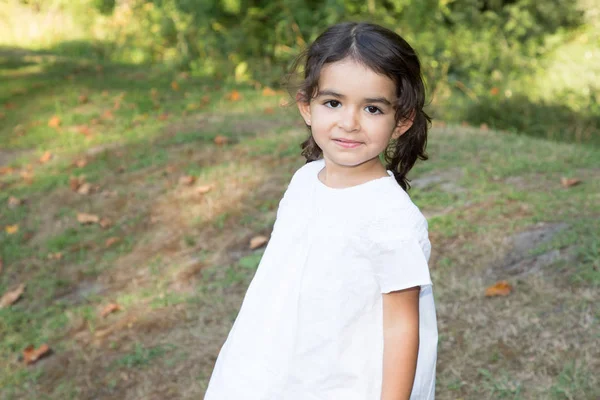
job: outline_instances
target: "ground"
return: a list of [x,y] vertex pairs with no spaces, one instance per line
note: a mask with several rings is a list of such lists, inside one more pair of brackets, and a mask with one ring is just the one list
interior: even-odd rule
[[[215,360],[265,248],[249,249],[252,237],[270,234],[279,201],[293,172],[303,164],[298,147],[307,134],[286,93],[262,87],[235,88],[162,70],[58,58],[46,54],[6,51],[0,54],[0,280],[0,296],[23,283],[26,289],[18,301],[0,310],[0,399],[198,399],[203,394]],[[433,251],[430,261],[440,333],[437,385],[437,399],[595,399],[600,398],[598,334],[600,266],[600,149],[587,145],[560,143],[486,129],[436,123],[431,131],[428,150],[431,159],[415,165],[410,196],[428,218]],[[24,365],[23,349],[48,343],[51,352],[31,365]],[[485,297],[485,289],[505,279],[513,289],[508,296]],[[86,224],[77,221],[77,213],[94,214],[107,222]],[[122,309],[101,317],[101,312],[113,302]],[[581,180],[572,186],[561,183],[562,178]]]

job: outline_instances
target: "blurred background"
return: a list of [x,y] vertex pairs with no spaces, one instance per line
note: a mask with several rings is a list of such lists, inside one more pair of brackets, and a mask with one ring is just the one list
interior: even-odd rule
[[413,169],[411,197],[429,219],[433,253],[430,263],[438,307],[439,337],[438,399],[600,399],[598,336],[598,285],[600,281],[600,104],[600,2],[596,0],[547,1],[521,0],[89,0],[0,0],[0,399],[153,399],[202,397],[217,353],[229,330],[269,238],[279,201],[293,172],[303,164],[298,147],[307,134],[283,82],[292,60],[328,26],[341,21],[368,21],[382,24],[403,36],[419,52],[428,89],[428,112],[434,119],[428,146],[430,159]]

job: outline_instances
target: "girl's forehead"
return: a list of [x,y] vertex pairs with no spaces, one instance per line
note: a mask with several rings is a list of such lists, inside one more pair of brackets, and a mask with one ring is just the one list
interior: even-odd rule
[[324,90],[332,90],[338,93],[346,95],[360,94],[361,97],[388,96],[392,98],[395,96],[396,90],[395,82],[390,78],[374,71],[363,64],[351,59],[346,59],[335,62],[326,64],[321,69],[318,82],[319,91]]

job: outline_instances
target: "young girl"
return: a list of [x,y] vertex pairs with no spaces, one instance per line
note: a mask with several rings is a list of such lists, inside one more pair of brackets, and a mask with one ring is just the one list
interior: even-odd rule
[[[272,235],[234,324],[220,352],[205,396],[205,400],[359,400],[434,399],[437,346],[437,324],[428,263],[430,248],[426,220],[409,198],[407,174],[418,158],[424,159],[429,118],[424,112],[424,90],[419,61],[413,49],[397,34],[380,26],[364,23],[342,23],[329,28],[307,49],[304,67],[304,80],[296,97],[300,112],[310,131],[310,137],[301,146],[308,162],[295,172],[279,206]],[[383,152],[385,165],[379,159]]]

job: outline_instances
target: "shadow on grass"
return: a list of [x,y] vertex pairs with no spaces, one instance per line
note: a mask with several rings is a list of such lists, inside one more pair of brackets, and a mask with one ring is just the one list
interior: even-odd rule
[[543,103],[545,102],[534,103],[524,96],[515,96],[503,100],[485,99],[468,107],[465,114],[465,120],[477,126],[484,123],[495,129],[504,130],[541,138],[564,142],[572,142],[600,146],[600,113],[595,113],[591,110],[586,114],[576,112],[564,105]]

